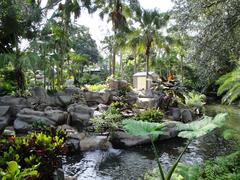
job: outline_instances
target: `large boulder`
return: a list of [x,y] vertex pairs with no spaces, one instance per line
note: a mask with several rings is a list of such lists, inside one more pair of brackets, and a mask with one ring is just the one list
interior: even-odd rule
[[193,111],[190,109],[174,108],[170,108],[168,112],[166,112],[166,115],[171,119],[175,121],[179,121],[185,123],[187,123],[193,121],[195,119],[195,115]]
[[80,133],[74,128],[66,124],[62,125],[57,127],[58,131],[60,129],[66,133],[66,138],[65,145],[68,149],[68,152],[72,154],[75,153],[79,153],[80,151],[80,142],[85,136],[85,134],[84,133]]
[[92,136],[90,137],[86,137],[82,140],[80,142],[80,147],[81,151],[85,151],[96,150],[100,149],[102,150],[106,150],[111,147],[111,143],[108,141],[108,137],[106,136]]
[[122,148],[131,147],[139,145],[148,144],[151,142],[150,139],[150,137],[146,136],[134,136],[122,131],[116,131],[118,132],[114,132],[110,140],[114,148]]
[[93,109],[92,109],[89,107],[83,104],[73,104],[68,107],[68,112],[70,113],[71,119],[71,123],[73,126],[77,126],[77,128],[82,128],[88,125],[89,123],[90,118],[93,117]]
[[125,80],[110,79],[108,81],[108,85],[111,90],[120,90],[124,88],[128,87],[128,82]]
[[138,98],[136,104],[138,108],[148,109],[149,108],[156,108],[158,107],[159,99],[158,97],[153,97],[155,98]]
[[25,132],[29,130],[35,122],[36,123],[42,123],[51,126],[56,126],[65,122],[67,117],[67,113],[63,111],[57,110],[53,110],[50,108],[48,108],[44,111],[35,111],[31,109],[25,108],[26,109],[22,109],[17,115],[17,119],[14,122],[14,127],[16,131],[21,132]]
[[6,96],[2,96],[4,97],[0,97],[0,105],[3,106],[9,106],[10,108],[8,112],[11,118],[11,119],[15,119],[16,116],[18,112],[24,108],[28,108],[32,106],[31,105],[27,99],[22,97]]
[[111,96],[111,95],[108,91],[100,92],[95,92],[87,91],[89,92],[85,92],[85,97],[88,104],[95,104],[93,103],[102,104],[106,104],[108,103]]
[[3,131],[6,126],[9,125],[10,121],[10,115],[9,110],[10,112],[10,106],[0,106],[0,132]]
[[[140,145],[149,144],[151,143],[150,137],[148,136],[137,136],[131,135],[125,132],[121,131],[114,132],[110,140],[114,148],[126,148]],[[172,121],[170,122],[164,122],[166,123],[164,128],[161,129],[161,132],[159,136],[158,137],[158,141],[166,140],[169,139],[177,137],[177,136],[179,132],[176,125],[178,123],[173,121]]]

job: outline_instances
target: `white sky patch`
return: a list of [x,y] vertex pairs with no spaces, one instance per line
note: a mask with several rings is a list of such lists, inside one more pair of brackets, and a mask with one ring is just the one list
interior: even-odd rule
[[[97,12],[93,14],[88,14],[87,10],[82,10],[80,17],[76,21],[77,24],[82,25],[83,25],[89,28],[89,31],[92,37],[96,42],[98,47],[100,50],[101,52],[101,42],[104,38],[105,36],[113,34],[111,22],[107,22],[107,17],[103,18],[105,19],[103,21],[99,16]],[[165,12],[171,10],[174,4],[173,3],[171,0],[139,0],[139,1],[141,5],[144,9],[157,9],[161,12]],[[28,46],[27,42],[23,42],[22,44],[24,47],[22,48],[26,48],[26,46]],[[43,6],[46,4],[47,0],[43,0],[42,2]]]

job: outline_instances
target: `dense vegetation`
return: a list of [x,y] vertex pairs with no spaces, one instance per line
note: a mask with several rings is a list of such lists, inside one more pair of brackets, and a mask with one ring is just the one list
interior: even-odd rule
[[[220,114],[214,118],[203,116],[203,107],[208,101],[213,99],[219,102],[239,106],[240,88],[240,44],[238,40],[240,35],[240,5],[239,0],[197,0],[173,0],[174,6],[169,12],[162,12],[157,9],[151,10],[143,8],[138,0],[4,0],[0,0],[0,96],[9,95],[16,97],[30,97],[32,90],[36,87],[40,87],[50,94],[58,93],[69,87],[76,87],[84,93],[88,92],[99,93],[114,90],[114,92],[106,103],[107,109],[98,116],[91,118],[92,133],[103,133],[107,132],[111,135],[118,131],[123,131],[136,136],[149,136],[157,159],[158,171],[146,173],[146,180],[159,176],[163,179],[177,178],[188,179],[240,179],[240,160],[239,149],[232,154],[209,161],[200,166],[188,167],[183,164],[178,164],[187,146],[176,162],[165,176],[162,169],[154,142],[167,125],[165,121],[176,107],[182,110],[172,115],[175,122],[183,118],[182,108],[187,117],[195,116],[178,124],[179,137],[188,139],[190,143],[193,138],[198,138],[223,125],[225,114]],[[33,132],[23,137],[9,136],[0,138],[0,179],[45,179],[53,176],[53,172],[61,166],[61,161],[58,156],[65,153],[64,145],[65,136],[60,130],[44,128],[39,132]],[[88,28],[77,23],[78,19],[85,11],[89,14],[97,14],[112,25],[112,31],[102,39],[100,49],[92,36]],[[146,89],[156,92],[153,97],[160,97],[156,108],[146,107],[140,108],[138,103],[131,103],[126,100],[130,95],[139,100],[143,96],[140,91],[133,91],[132,84],[134,73],[146,71]],[[227,129],[223,135],[225,139],[232,139],[237,142],[239,141],[238,129]],[[111,79],[118,80],[127,80],[127,86],[121,88],[111,89],[108,83]],[[159,75],[159,79],[150,87],[151,70]],[[66,109],[68,104],[64,102],[60,109],[67,111],[69,117],[73,115]],[[79,103],[81,96],[77,94],[74,103]],[[144,98],[150,96],[146,90]],[[180,112],[179,117],[174,115]],[[203,119],[195,121],[199,117]]]

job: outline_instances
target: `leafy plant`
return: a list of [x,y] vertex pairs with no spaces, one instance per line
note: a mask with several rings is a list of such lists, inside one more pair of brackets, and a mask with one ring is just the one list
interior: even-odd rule
[[107,87],[107,86],[103,84],[96,84],[92,85],[86,85],[87,89],[90,91],[95,92],[102,91],[108,88]]
[[206,96],[202,94],[192,91],[193,92],[190,92],[186,95],[184,95],[185,99],[185,105],[188,107],[193,107],[200,108],[205,104]]
[[23,173],[28,172],[29,176],[33,167],[39,174],[39,179],[48,179],[52,177],[54,171],[61,166],[61,159],[57,156],[65,154],[64,142],[66,135],[60,130],[58,131],[54,128],[49,128],[39,133],[35,132],[24,137],[15,137],[10,139],[5,137],[0,137],[0,167],[4,177],[7,173],[6,167],[8,162],[13,161],[17,162],[21,169],[17,170],[14,176],[14,178],[16,174],[17,179],[22,179],[17,176]]
[[138,121],[130,119],[125,119],[127,120],[123,120],[122,125],[123,123],[123,128],[129,133],[136,136],[149,136],[154,140],[156,140],[159,135],[160,133],[161,135],[161,129],[166,125],[163,123],[153,123],[141,121]]
[[237,68],[237,69],[231,72],[220,77],[216,82],[220,86],[217,91],[218,95],[224,95],[222,99],[222,103],[225,103],[230,104],[236,100],[240,95],[240,68]]
[[201,169],[200,172],[200,180],[216,180],[214,179],[223,180],[229,179],[233,180],[237,180],[240,179],[240,151],[238,151],[236,152],[231,154],[227,156],[222,157],[218,157],[216,160],[212,161],[207,161]]
[[121,120],[122,120],[122,116],[119,111],[115,108],[113,107],[109,107],[108,109],[102,116],[91,119],[91,121],[93,124],[96,132],[103,133],[101,132],[109,131],[111,132],[119,128]]
[[144,136],[149,135],[151,140],[153,149],[154,151],[160,174],[161,179],[164,180],[170,180],[173,175],[173,174],[188,146],[191,143],[192,139],[200,137],[208,133],[214,129],[223,125],[226,118],[227,113],[220,113],[213,118],[207,117],[205,117],[201,120],[192,122],[188,124],[183,124],[181,123],[177,124],[177,128],[181,131],[178,135],[180,137],[189,139],[188,143],[187,144],[184,149],[175,162],[168,171],[165,177],[164,173],[159,160],[159,155],[157,150],[153,142],[158,136],[161,132],[155,130],[158,130],[159,123],[149,123],[147,124],[148,128],[144,127],[142,123],[137,121],[125,121],[125,123],[124,127],[127,132],[134,135],[140,135]]
[[36,169],[38,168],[39,164],[34,166],[30,168],[26,168],[23,170],[21,170],[17,162],[15,161],[10,161],[8,162],[7,163],[7,168],[4,170],[0,168],[0,178],[3,180],[23,180],[27,178],[34,178],[38,177],[39,174],[37,170]]
[[160,122],[162,120],[163,114],[162,112],[157,109],[148,109],[138,114],[136,118],[138,120],[152,122]]

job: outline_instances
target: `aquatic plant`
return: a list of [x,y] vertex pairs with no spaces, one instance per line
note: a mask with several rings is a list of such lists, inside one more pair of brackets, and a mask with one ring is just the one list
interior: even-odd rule
[[213,118],[205,116],[202,120],[192,122],[187,124],[179,123],[177,125],[178,130],[181,131],[178,135],[180,137],[188,139],[188,143],[186,145],[184,149],[175,162],[170,168],[167,173],[166,176],[163,172],[159,158],[160,157],[156,147],[153,142],[159,137],[157,136],[161,134],[161,128],[159,127],[163,127],[165,126],[159,123],[147,123],[148,128],[139,128],[143,126],[143,122],[135,121],[131,120],[127,121],[123,121],[123,126],[125,130],[129,133],[133,135],[148,136],[150,137],[152,143],[153,151],[154,151],[160,174],[161,179],[164,180],[170,180],[183,155],[187,149],[189,145],[193,139],[198,138],[208,133],[216,128],[223,126],[226,118],[227,113],[220,113]]

